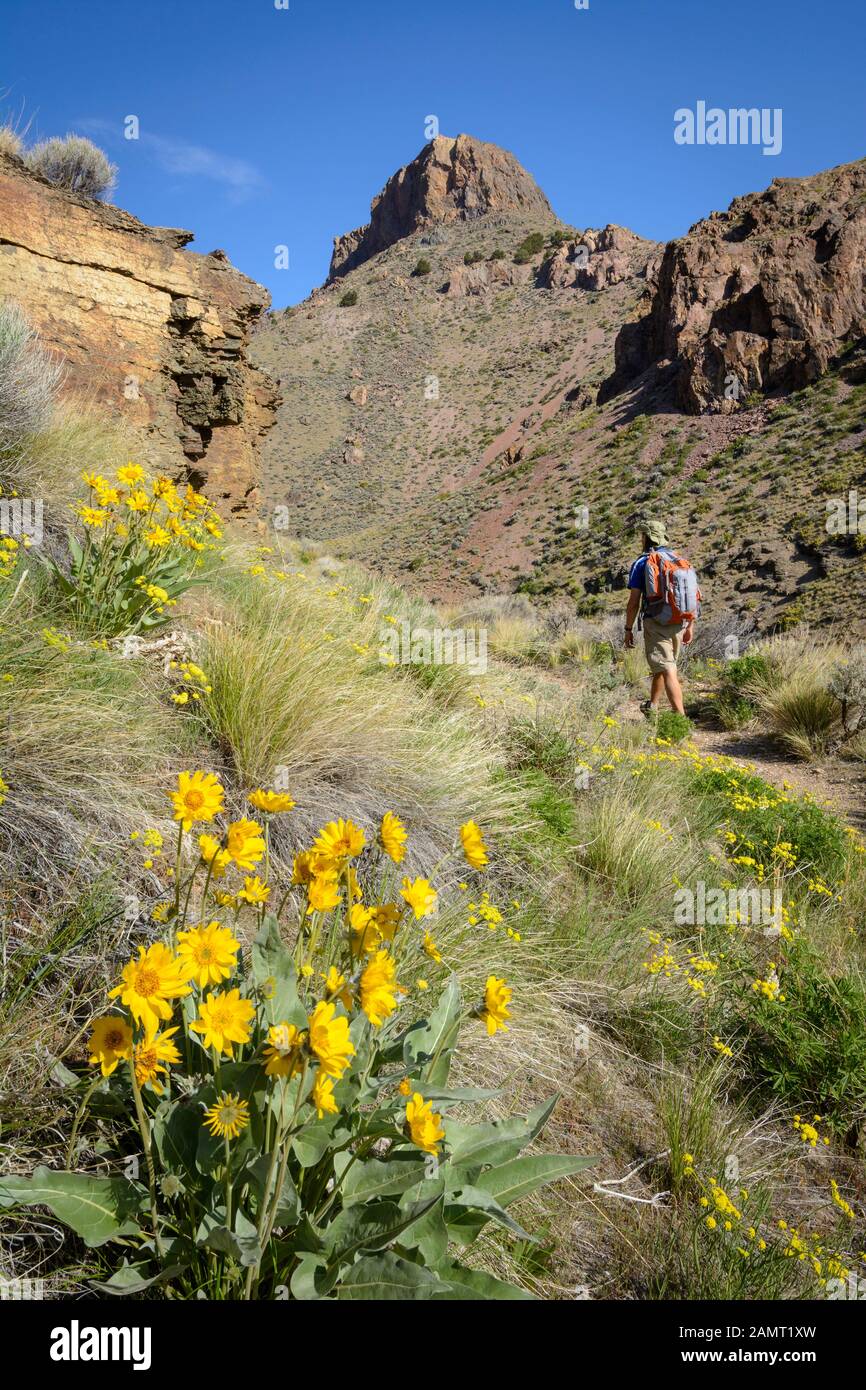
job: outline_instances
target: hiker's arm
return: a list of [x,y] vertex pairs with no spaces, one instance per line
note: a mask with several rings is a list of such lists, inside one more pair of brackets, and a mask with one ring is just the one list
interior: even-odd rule
[[632,647],[634,643],[633,627],[637,616],[640,605],[641,591],[637,589],[630,590],[625,619],[625,647]]

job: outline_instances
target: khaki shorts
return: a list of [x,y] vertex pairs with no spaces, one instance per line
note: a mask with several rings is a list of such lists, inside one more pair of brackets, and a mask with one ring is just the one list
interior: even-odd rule
[[682,644],[682,634],[686,624],[683,622],[664,625],[650,617],[644,616],[643,623],[645,654],[652,675],[663,674],[666,669],[676,668]]

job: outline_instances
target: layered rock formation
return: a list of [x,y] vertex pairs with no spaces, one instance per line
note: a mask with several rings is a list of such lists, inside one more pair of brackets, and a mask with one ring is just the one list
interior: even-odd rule
[[615,347],[616,370],[606,394],[623,386],[653,364],[674,361],[678,403],[690,412],[731,411],[749,392],[797,389],[821,376],[843,343],[866,334],[866,161],[858,161],[806,179],[776,179],[765,192],[737,198],[725,213],[715,213],[692,228],[688,235],[667,245],[640,317],[622,328]]
[[655,243],[644,240],[628,229],[612,224],[600,230],[589,229],[578,238],[563,243],[543,265],[537,282],[545,288],[576,288],[594,291],[602,290],[629,278],[644,274],[651,257],[658,249]]
[[328,279],[343,275],[408,235],[435,224],[471,220],[493,212],[535,214],[549,220],[553,214],[546,197],[512,154],[498,147],[461,133],[454,139],[440,135],[431,141],[411,163],[396,172],[371,204],[371,219],[368,225],[335,239]]
[[13,158],[0,156],[0,296],[17,300],[45,341],[65,362],[65,386],[124,419],[141,441],[140,459],[155,469],[203,484],[214,501],[242,513],[256,502],[257,443],[274,421],[278,399],[271,379],[249,362],[246,350],[251,330],[270,302],[267,291],[234,269],[220,250],[204,256],[184,249],[193,234],[182,230],[149,227],[120,210],[54,187]]

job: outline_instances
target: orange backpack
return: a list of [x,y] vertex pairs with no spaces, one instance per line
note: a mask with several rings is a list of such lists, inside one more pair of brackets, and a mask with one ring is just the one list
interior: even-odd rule
[[700,613],[701,595],[695,571],[688,560],[675,554],[667,548],[653,548],[647,554],[644,576],[644,613],[664,625],[676,624],[688,619],[695,620]]

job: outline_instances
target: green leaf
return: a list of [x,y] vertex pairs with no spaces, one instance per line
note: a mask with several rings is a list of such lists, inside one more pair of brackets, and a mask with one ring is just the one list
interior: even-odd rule
[[515,1157],[542,1130],[559,1097],[555,1098],[539,1107],[526,1117],[512,1117],[482,1124],[470,1125],[451,1121],[446,1132],[452,1166],[499,1164]]
[[[230,1231],[225,1224],[215,1224],[216,1217],[208,1213],[197,1235],[197,1240],[207,1248],[222,1253],[229,1254],[245,1267],[254,1266],[260,1261],[262,1252],[258,1240],[256,1227],[239,1209],[234,1216],[234,1229]],[[225,1216],[224,1209],[221,1216]]]
[[476,1179],[475,1187],[490,1193],[504,1208],[532,1193],[542,1186],[583,1170],[598,1161],[595,1156],[583,1157],[574,1157],[566,1155],[543,1154],[522,1156],[487,1170]]
[[337,1297],[342,1300],[370,1300],[385,1301],[431,1299],[442,1286],[438,1276],[423,1266],[411,1263],[390,1252],[363,1257],[349,1270],[335,1290]]
[[329,1272],[325,1255],[308,1251],[301,1256],[290,1281],[290,1290],[295,1299],[306,1301],[317,1300],[326,1296],[333,1286],[338,1273],[334,1271]]
[[471,1244],[477,1237],[484,1225],[491,1219],[522,1239],[535,1243],[535,1238],[521,1227],[490,1194],[479,1187],[467,1185],[445,1195],[445,1216],[449,1237],[464,1245]]
[[[274,1222],[275,1228],[294,1226],[299,1218],[299,1199],[291,1175],[287,1167],[285,1172]],[[270,1154],[265,1153],[258,1156],[254,1162],[246,1168],[246,1174],[257,1197],[260,1210],[271,1162]],[[274,1174],[274,1185],[277,1181],[278,1173]]]
[[[400,1246],[409,1250],[418,1249],[426,1266],[433,1268],[437,1266],[446,1258],[448,1237],[442,1204],[436,1202],[401,1237]],[[443,1194],[445,1186],[443,1178],[437,1177],[420,1183],[404,1192],[399,1203],[401,1209],[406,1210],[423,1198]]]
[[423,1092],[425,1083],[442,1087],[446,1085],[450,1069],[451,1057],[458,1035],[462,1004],[459,983],[453,974],[429,1020],[408,1031],[404,1040],[404,1062],[408,1071],[416,1071],[419,1063],[423,1063],[419,1088]]
[[439,1266],[438,1270],[443,1281],[442,1291],[434,1295],[435,1299],[486,1301],[537,1301],[531,1293],[479,1270],[469,1269],[456,1264]]
[[132,1234],[140,1229],[138,1219],[149,1204],[145,1188],[122,1176],[95,1176],[81,1173],[50,1169],[40,1165],[30,1177],[0,1177],[0,1207],[47,1205],[55,1216],[83,1239],[88,1246],[96,1247],[117,1236]]
[[285,1022],[304,1029],[307,1024],[306,1013],[298,994],[296,969],[288,948],[282,939],[277,919],[268,915],[254,941],[252,949],[252,972],[254,981],[265,998],[266,1015],[272,1024]]
[[484,1089],[467,1087],[450,1089],[433,1086],[423,1083],[423,1098],[434,1102],[444,1110],[454,1104],[478,1102],[494,1099],[503,1093],[500,1089]]
[[371,1159],[353,1163],[346,1173],[342,1189],[344,1206],[401,1193],[412,1184],[418,1182],[424,1174],[423,1159],[413,1160],[387,1159]]
[[167,1266],[154,1275],[148,1276],[146,1272],[148,1265],[135,1265],[124,1262],[118,1270],[106,1281],[90,1281],[90,1287],[112,1296],[126,1296],[141,1292],[160,1283],[166,1282],[182,1271],[187,1266],[176,1263]]
[[438,1193],[403,1210],[396,1203],[389,1201],[377,1202],[345,1208],[328,1227],[325,1240],[331,1266],[346,1265],[361,1251],[377,1251],[388,1245],[422,1218],[442,1201],[442,1193]]

